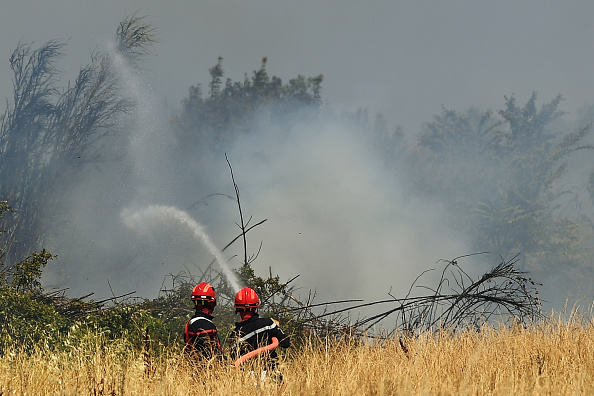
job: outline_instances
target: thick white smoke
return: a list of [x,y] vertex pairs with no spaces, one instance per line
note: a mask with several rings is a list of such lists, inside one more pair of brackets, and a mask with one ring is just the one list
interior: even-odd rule
[[[251,224],[264,219],[269,220],[248,233],[248,254],[255,254],[263,243],[259,254],[253,265],[259,275],[266,276],[270,268],[284,280],[300,274],[297,282],[304,295],[315,290],[320,301],[342,298],[384,299],[391,288],[394,295],[404,295],[414,278],[441,258],[449,258],[468,253],[462,238],[447,226],[448,220],[437,204],[423,201],[403,191],[396,172],[386,170],[379,156],[344,124],[304,121],[289,134],[263,126],[258,133],[240,138],[227,153],[240,189],[240,197],[245,219],[252,217]],[[57,266],[62,270],[61,275],[48,278],[55,283],[67,282],[74,294],[89,289],[101,294],[107,294],[107,279],[119,293],[135,290],[145,297],[155,297],[166,274],[204,266],[212,260],[213,256],[190,235],[169,222],[153,225],[148,236],[131,231],[117,216],[124,207],[141,207],[148,204],[180,207],[205,226],[216,246],[223,246],[239,234],[237,203],[226,196],[235,196],[229,168],[223,154],[209,158],[185,158],[181,161],[170,161],[150,178],[114,173],[91,173],[73,193],[69,229],[56,230],[55,252],[61,256]],[[144,149],[147,157],[163,155],[159,147],[134,136],[134,158]],[[224,253],[232,267],[238,267],[244,252],[240,242]],[[150,196],[137,194],[139,184],[141,191],[151,191]],[[111,189],[105,195],[96,192],[104,187]],[[112,177],[125,183],[113,182]]]
[[384,168],[382,158],[348,127],[340,123],[311,122],[306,120],[285,137],[279,131],[262,127],[259,133],[241,138],[228,154],[241,190],[243,210],[258,219],[269,219],[248,236],[253,250],[263,243],[261,253],[253,267],[266,274],[269,266],[287,278],[299,274],[299,282],[304,293],[314,290],[322,301],[339,298],[385,298],[392,287],[394,295],[404,295],[414,278],[441,258],[452,258],[467,251],[463,239],[447,226],[448,221],[438,205],[421,200],[403,191],[397,174]]
[[[437,261],[468,253],[463,238],[447,226],[448,221],[438,204],[422,200],[403,191],[397,172],[386,170],[378,153],[348,125],[339,122],[304,119],[289,131],[280,126],[261,125],[256,133],[243,136],[226,150],[239,187],[242,207],[246,221],[269,220],[248,233],[248,255],[260,253],[252,264],[258,275],[279,274],[282,281],[300,275],[296,282],[304,296],[314,291],[318,301],[347,298],[384,299],[390,291],[396,296],[404,296],[414,278]],[[204,225],[213,246],[223,246],[239,234],[239,215],[229,168],[224,154],[183,155],[174,151],[173,126],[158,104],[159,100],[140,76],[131,72],[123,59],[113,54],[114,63],[131,98],[137,104],[133,119],[122,135],[111,144],[107,141],[106,158],[112,159],[89,170],[71,192],[67,218],[55,226],[48,240],[50,250],[60,257],[46,273],[45,283],[68,287],[73,295],[83,295],[91,291],[101,296],[135,291],[143,297],[156,297],[165,277],[189,269],[198,274],[213,259],[213,251],[196,240],[196,235],[186,229],[191,221]],[[122,211],[126,208],[144,208],[148,205],[153,208],[179,208],[187,222],[174,222],[158,216],[145,216],[142,224],[138,213]],[[244,247],[238,242],[218,259],[234,268],[240,265]],[[148,217],[151,221],[146,233],[134,232],[146,224]]]

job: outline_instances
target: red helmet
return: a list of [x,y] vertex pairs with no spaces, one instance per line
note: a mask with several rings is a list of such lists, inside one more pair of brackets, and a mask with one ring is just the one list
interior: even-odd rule
[[234,307],[236,308],[236,312],[245,311],[252,311],[260,306],[260,300],[257,294],[253,289],[247,287],[243,287],[236,295],[234,303]]
[[203,282],[194,287],[192,293],[191,300],[195,302],[196,305],[203,305],[212,306],[212,307],[216,306],[216,294],[214,289],[209,283]]

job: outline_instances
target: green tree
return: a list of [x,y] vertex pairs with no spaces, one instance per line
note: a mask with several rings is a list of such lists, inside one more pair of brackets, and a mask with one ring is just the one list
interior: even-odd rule
[[247,73],[243,81],[233,81],[228,78],[223,86],[223,59],[219,57],[217,64],[209,70],[211,78],[208,95],[205,99],[200,84],[190,87],[188,97],[184,99],[182,112],[176,119],[180,144],[187,150],[209,150],[224,147],[242,133],[251,133],[257,127],[257,123],[263,121],[259,114],[266,114],[265,123],[291,125],[293,117],[304,109],[316,113],[321,103],[321,86],[323,79],[322,75],[307,78],[300,75],[284,84],[280,78],[269,75],[266,68],[268,58],[263,58],[261,66],[249,79]]
[[[65,320],[51,304],[47,304],[41,299],[37,298],[43,289],[40,281],[43,269],[54,256],[44,250],[40,252],[35,252],[17,263],[10,265],[5,264],[1,259],[4,255],[4,247],[0,251],[0,354],[4,354],[4,349],[16,342],[22,345],[26,344],[30,346],[40,342],[51,343],[57,340],[51,333],[60,331],[64,328]],[[6,213],[13,212],[7,201],[0,201],[0,221],[4,218]],[[5,230],[0,230],[0,234],[5,234]]]
[[574,132],[558,130],[559,120],[563,113],[558,109],[563,98],[559,96],[538,110],[535,93],[524,106],[518,105],[514,97],[506,98],[505,108],[497,113],[501,118],[496,118],[489,112],[482,114],[472,110],[463,115],[453,111],[445,110],[425,127],[418,140],[418,147],[412,160],[413,184],[419,189],[446,203],[452,215],[453,224],[471,238],[475,251],[489,251],[509,257],[521,252],[522,264],[527,271],[540,271],[541,276],[551,269],[553,274],[560,269],[584,268],[589,254],[591,226],[581,218],[564,216],[557,208],[559,204],[570,192],[563,187],[563,176],[568,168],[566,160],[576,151],[593,147],[582,143],[590,130],[589,125]]
[[499,181],[501,188],[496,207],[483,206],[479,212],[483,220],[494,225],[493,231],[500,233],[500,250],[507,254],[513,250],[524,252],[524,263],[529,270],[537,270],[542,267],[555,271],[561,270],[560,264],[567,270],[571,267],[580,266],[589,245],[587,225],[580,217],[567,218],[557,211],[557,204],[571,192],[564,188],[562,178],[568,171],[567,158],[579,150],[592,149],[590,145],[582,143],[591,130],[589,124],[574,132],[556,131],[555,124],[564,113],[558,109],[563,97],[558,96],[538,110],[536,106],[536,95],[535,92],[523,107],[518,106],[514,97],[506,98],[506,107],[499,112],[507,129],[497,131],[493,150],[498,160],[503,166],[502,173],[508,179]]

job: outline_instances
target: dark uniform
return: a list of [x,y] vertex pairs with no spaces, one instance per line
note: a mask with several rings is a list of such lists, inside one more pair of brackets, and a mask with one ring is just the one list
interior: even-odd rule
[[185,348],[186,352],[191,355],[197,353],[203,357],[210,357],[221,352],[221,347],[216,327],[212,321],[213,316],[203,312],[197,311],[186,324],[184,332],[186,345]]
[[[273,320],[269,318],[260,317],[255,312],[252,317],[244,321],[236,322],[235,330],[231,333],[231,338],[239,349],[239,354],[243,355],[263,346],[271,344],[272,337],[276,337],[281,347],[286,348],[290,346],[290,339],[283,332]],[[267,362],[270,368],[276,367],[277,359],[278,356],[275,350],[269,351],[269,359]]]

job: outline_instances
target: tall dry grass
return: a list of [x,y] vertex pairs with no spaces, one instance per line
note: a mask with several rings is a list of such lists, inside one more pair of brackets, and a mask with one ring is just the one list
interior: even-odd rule
[[188,362],[178,348],[167,349],[158,356],[136,351],[124,342],[107,342],[99,336],[57,352],[40,347],[31,355],[14,350],[0,358],[0,395],[179,395],[196,394],[219,395],[255,394],[270,395],[583,395],[594,394],[594,327],[591,320],[573,320],[566,322],[557,320],[527,328],[520,326],[500,329],[486,328],[476,332],[424,334],[404,340],[405,351],[397,339],[382,342],[345,340],[338,342],[318,340],[284,355],[281,367],[284,377],[282,384],[269,380],[262,382],[248,370],[240,370],[227,363],[200,364]]

